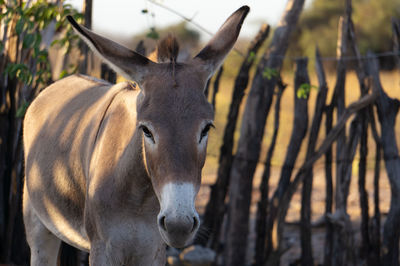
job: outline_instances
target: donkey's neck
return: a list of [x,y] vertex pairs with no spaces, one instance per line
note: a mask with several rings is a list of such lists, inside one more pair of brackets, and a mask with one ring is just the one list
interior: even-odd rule
[[[144,212],[149,213],[158,213],[159,209],[159,204],[153,189],[151,181],[145,168],[142,152],[142,131],[137,129],[136,114],[136,108],[138,92],[128,88],[117,95],[107,112],[110,114],[105,116],[104,124],[99,135],[103,137],[99,142],[103,141],[104,153],[101,158],[109,157],[104,163],[109,163],[110,180],[106,182],[108,185],[104,187],[111,201],[115,201],[115,206],[125,206],[127,210],[134,212],[140,213]],[[101,164],[96,167],[105,167]]]
[[142,135],[140,131],[134,133],[131,143],[127,147],[126,152],[128,156],[124,156],[121,161],[122,167],[126,169],[126,172],[121,174],[122,182],[121,184],[126,192],[126,200],[128,200],[134,209],[133,211],[138,212],[141,214],[145,214],[156,215],[159,211],[159,204],[155,193],[152,184],[150,177],[149,177],[144,164],[142,146]]

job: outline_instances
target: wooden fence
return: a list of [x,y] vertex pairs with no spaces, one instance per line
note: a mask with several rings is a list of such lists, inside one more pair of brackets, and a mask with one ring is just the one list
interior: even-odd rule
[[[327,103],[328,95],[328,85],[320,54],[317,48],[315,70],[318,80],[318,92],[315,100],[313,116],[308,114],[309,97],[311,86],[307,65],[308,58],[297,58],[294,82],[294,115],[292,131],[276,189],[271,192],[272,161],[281,124],[280,115],[282,94],[288,88],[280,72],[291,34],[295,27],[304,4],[304,0],[289,0],[287,9],[273,35],[271,43],[258,62],[255,58],[269,34],[269,27],[263,26],[249,47],[235,81],[220,153],[216,182],[211,186],[209,199],[202,217],[202,232],[208,232],[195,239],[195,243],[214,250],[217,254],[215,265],[280,265],[282,256],[293,246],[284,236],[287,227],[285,221],[290,204],[295,193],[301,185],[301,206],[299,226],[301,255],[292,262],[304,265],[314,265],[316,261],[312,246],[311,197],[313,189],[313,168],[317,160],[324,156],[325,208],[322,222],[325,232],[322,265],[399,265],[400,211],[400,161],[396,139],[395,124],[400,101],[389,97],[382,87],[379,76],[379,66],[376,56],[370,53],[362,58],[357,47],[354,26],[351,19],[351,1],[347,0],[346,10],[339,24],[336,83],[331,101]],[[11,79],[7,80],[2,76],[0,80],[1,95],[10,95],[11,105],[0,96],[0,133],[0,246],[0,263],[28,264],[29,252],[24,239],[21,210],[22,171],[21,118],[16,117],[21,94],[26,92]],[[348,212],[348,201],[353,162],[358,148],[359,155],[358,170],[358,185],[361,214],[360,228],[355,230]],[[379,191],[382,159],[384,160],[391,191],[391,204],[386,218],[382,220]],[[261,146],[267,119],[274,119],[272,135],[266,152],[260,186],[255,188],[253,184],[256,168],[260,165]],[[373,183],[373,211],[370,210],[366,185],[368,139],[373,139],[375,157]],[[360,99],[345,106],[345,82],[350,64],[356,73],[360,89]],[[400,22],[393,20],[394,53],[400,63]],[[221,69],[214,80],[211,98],[214,106],[223,69]],[[260,196],[255,213],[251,213],[250,207],[253,189],[258,189]],[[302,144],[306,147],[305,157],[299,168],[295,166]],[[234,140],[235,129],[240,126],[240,138],[236,144]],[[254,220],[254,238],[249,238],[249,228]],[[355,231],[359,231],[361,235],[360,245],[356,245]],[[324,128],[325,138],[318,144],[317,140]],[[238,125],[242,103],[244,107],[241,125]],[[113,74],[104,69],[103,73],[115,81]],[[252,67],[256,68],[254,76],[249,75]],[[345,59],[350,55],[355,59],[350,61]],[[11,59],[2,57],[0,61],[4,62]],[[245,96],[251,78],[251,87]]]
[[[326,192],[324,221],[325,231],[323,265],[399,265],[399,225],[400,220],[398,202],[400,178],[398,152],[394,127],[399,101],[387,96],[380,83],[377,57],[372,52],[362,58],[357,47],[354,26],[351,19],[351,1],[346,1],[346,9],[339,25],[336,82],[332,99],[327,103],[327,83],[320,56],[317,49],[315,68],[319,83],[313,118],[309,124],[308,105],[308,96],[310,89],[310,81],[307,69],[307,58],[296,59],[294,111],[293,129],[275,192],[270,190],[271,163],[279,130],[281,97],[286,86],[279,75],[265,75],[266,71],[280,69],[288,45],[289,35],[296,23],[304,1],[289,1],[289,8],[279,24],[284,26],[275,30],[272,42],[259,63],[245,105],[237,149],[233,155],[233,136],[238,117],[238,112],[248,80],[249,62],[257,44],[269,30],[261,29],[248,51],[235,82],[232,98],[220,153],[217,180],[211,188],[210,198],[206,207],[202,225],[207,234],[199,237],[195,243],[214,249],[217,254],[216,265],[279,265],[281,256],[292,246],[284,237],[285,219],[292,197],[301,185],[301,209],[299,225],[300,233],[301,256],[297,262],[302,265],[312,265],[316,264],[312,247],[311,200],[313,181],[313,164],[324,155]],[[255,170],[259,162],[262,138],[268,116],[274,117],[274,127],[267,153],[259,189],[260,196],[255,217],[255,238],[249,238],[250,208]],[[352,168],[357,150],[359,154],[358,173],[359,202],[361,210],[361,225],[356,231],[347,211]],[[379,193],[380,164],[382,152],[391,188],[391,204],[381,232],[381,219]],[[374,211],[370,213],[366,183],[367,161],[367,141],[369,137],[375,141],[374,188]],[[361,99],[345,106],[345,79],[350,66],[355,70],[359,83]],[[399,23],[393,20],[394,54],[399,61]],[[294,166],[304,141],[306,146],[305,160],[295,172]],[[317,148],[317,141],[323,117],[325,121],[325,138]],[[249,263],[248,246],[254,247],[254,255]],[[355,235],[359,229],[361,236],[360,244],[356,246]],[[274,97],[275,101],[274,114],[269,114]],[[335,180],[332,167],[336,165]]]

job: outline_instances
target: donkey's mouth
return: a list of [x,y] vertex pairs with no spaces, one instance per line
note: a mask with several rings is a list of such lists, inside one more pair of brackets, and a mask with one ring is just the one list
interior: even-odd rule
[[197,230],[194,231],[188,235],[176,234],[170,234],[160,229],[160,233],[165,243],[170,246],[176,248],[182,248],[190,244],[190,243],[193,239]]

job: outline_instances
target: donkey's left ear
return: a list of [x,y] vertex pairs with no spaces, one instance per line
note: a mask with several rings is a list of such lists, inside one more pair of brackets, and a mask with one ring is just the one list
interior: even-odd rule
[[193,60],[196,64],[200,64],[204,69],[207,72],[208,78],[212,76],[214,72],[218,69],[227,55],[234,45],[237,39],[241,29],[242,24],[250,9],[248,6],[242,6],[228,18],[218,31],[208,43]]
[[145,76],[149,74],[151,70],[156,64],[145,57],[113,41],[99,35],[84,27],[79,25],[71,16],[67,16],[68,21],[70,22],[73,28],[83,41],[84,40],[91,49],[97,55],[110,66],[113,70],[122,75],[127,79],[136,81],[140,84],[143,80]]

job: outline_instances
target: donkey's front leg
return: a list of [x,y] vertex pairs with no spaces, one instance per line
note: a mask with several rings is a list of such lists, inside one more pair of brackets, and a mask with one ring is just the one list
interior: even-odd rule
[[107,255],[106,245],[104,244],[92,243],[89,258],[89,265],[92,266],[105,266],[109,265],[111,266],[122,265],[121,263],[115,260],[113,261],[110,256],[111,254]]
[[31,253],[31,266],[56,266],[61,240],[58,238],[47,229],[39,219],[30,203],[30,200],[25,186],[23,197],[23,212],[26,235],[28,244],[29,244]]
[[[114,245],[113,245],[112,241],[107,241],[107,244],[100,242],[92,242],[90,252],[89,258],[89,262],[90,266],[126,266],[130,265],[129,260],[124,254],[123,246],[118,248]],[[138,263],[133,265],[139,265]]]

